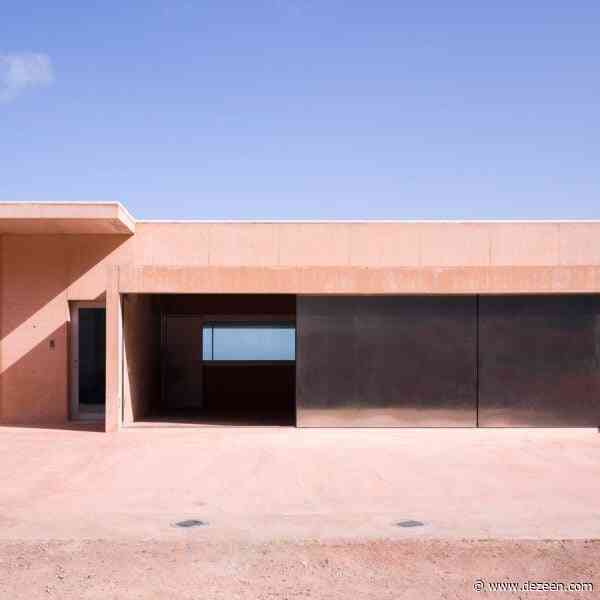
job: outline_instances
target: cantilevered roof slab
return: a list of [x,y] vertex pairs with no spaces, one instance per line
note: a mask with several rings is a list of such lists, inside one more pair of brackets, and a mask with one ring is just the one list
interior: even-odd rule
[[72,203],[0,202],[0,234],[115,234],[132,235],[135,230],[135,221],[122,205],[117,202],[95,203]]

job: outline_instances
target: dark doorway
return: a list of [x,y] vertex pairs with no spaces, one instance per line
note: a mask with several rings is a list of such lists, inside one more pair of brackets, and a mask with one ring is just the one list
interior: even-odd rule
[[80,405],[104,405],[105,401],[106,348],[106,313],[104,308],[81,308],[79,316],[79,399]]
[[100,418],[104,414],[106,386],[106,307],[94,305],[95,303],[78,302],[72,304],[72,321],[73,335],[71,339],[73,360],[72,379],[72,392],[71,413],[73,418],[92,418],[96,416]]

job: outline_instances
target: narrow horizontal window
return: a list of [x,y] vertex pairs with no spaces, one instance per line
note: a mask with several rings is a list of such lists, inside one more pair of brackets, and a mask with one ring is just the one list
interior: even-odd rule
[[288,324],[244,324],[213,323],[203,325],[202,356],[204,361],[295,361],[295,327]]

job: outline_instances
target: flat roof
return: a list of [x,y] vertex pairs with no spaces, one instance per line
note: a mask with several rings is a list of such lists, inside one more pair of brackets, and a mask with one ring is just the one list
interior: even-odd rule
[[191,223],[210,224],[501,224],[505,223],[510,224],[574,224],[581,223],[600,224],[600,220],[596,219],[136,219],[136,223],[149,224],[161,223],[168,224],[187,224]]
[[449,224],[562,224],[600,224],[599,219],[260,219],[135,219],[120,202],[32,201],[4,202],[0,200],[0,233],[27,234],[134,234],[136,223],[149,224],[191,224],[196,223],[213,224]]
[[0,234],[6,233],[15,234],[121,234],[130,235],[135,232],[135,220],[119,202],[0,202]]

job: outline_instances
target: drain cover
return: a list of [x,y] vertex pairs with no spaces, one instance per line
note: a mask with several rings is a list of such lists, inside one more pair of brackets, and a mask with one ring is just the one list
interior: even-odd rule
[[397,526],[405,528],[416,527],[424,526],[424,523],[416,520],[404,520],[406,521],[401,521],[395,524],[397,525]]
[[174,524],[176,527],[187,528],[205,526],[209,524],[205,522],[200,520],[190,519],[189,520],[185,520],[177,522]]

